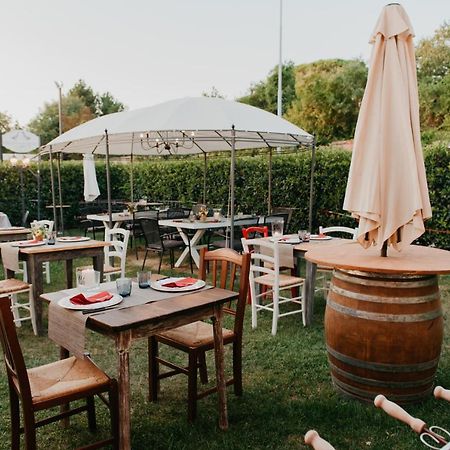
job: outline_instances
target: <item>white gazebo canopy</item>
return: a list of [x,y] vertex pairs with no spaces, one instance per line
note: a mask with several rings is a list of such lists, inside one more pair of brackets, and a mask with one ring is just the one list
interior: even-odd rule
[[[108,135],[109,155],[160,155],[177,153],[181,155],[231,150],[232,130],[234,126],[235,133],[235,149],[245,149],[267,147],[280,147],[306,145],[313,143],[313,136],[284,119],[261,109],[241,103],[217,98],[200,97],[178,99],[140,109],[115,113],[97,118],[71,129],[41,148],[47,152],[51,145],[52,152],[106,154],[106,130]],[[164,148],[164,143],[171,144]],[[176,143],[180,143],[175,151]]]

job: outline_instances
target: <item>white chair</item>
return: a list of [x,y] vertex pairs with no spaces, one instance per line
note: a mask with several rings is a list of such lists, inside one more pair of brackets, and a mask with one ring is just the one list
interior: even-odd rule
[[[303,287],[304,283],[304,279],[299,277],[280,273],[280,267],[284,266],[283,258],[286,257],[285,250],[290,251],[288,244],[281,244],[276,241],[272,241],[268,239],[248,239],[242,238],[242,243],[244,251],[251,254],[251,262],[249,279],[252,305],[252,328],[256,328],[257,324],[257,314],[260,310],[264,310],[272,312],[272,335],[276,335],[278,322],[279,318],[289,315],[301,313],[302,317],[303,325],[305,325],[305,307]],[[289,303],[294,304],[295,308],[282,313],[280,311],[280,306]],[[266,297],[271,297],[268,304],[260,301]],[[297,289],[298,295],[292,295],[293,288]],[[285,291],[292,294],[290,297],[286,296]],[[283,254],[280,258],[280,249]],[[282,246],[286,246],[282,251]],[[265,289],[260,289],[262,285]]]
[[[127,250],[130,234],[130,230],[126,230],[121,228],[116,228],[108,229],[105,229],[105,242],[110,242],[111,246],[105,247],[105,255],[104,276],[106,281],[111,281],[111,275],[116,274],[120,274],[121,278],[125,276],[125,271]],[[114,259],[117,258],[120,260],[120,265],[114,267]]]
[[[35,314],[34,298],[32,294],[32,285],[20,280],[13,278],[0,280],[0,296],[8,296],[11,300],[11,310],[13,314],[14,322],[17,327],[21,327],[21,322],[27,320],[31,320],[33,331],[36,336],[37,334],[37,330]],[[29,292],[28,301],[19,301],[18,294]],[[28,311],[28,315],[21,317],[20,312],[22,310]]]
[[[46,230],[46,234],[53,232],[54,225],[54,221],[48,220],[41,220],[39,221],[35,221],[32,223],[39,226],[43,226]],[[50,275],[50,264],[48,261],[43,263],[43,273],[45,276],[46,284],[50,284],[51,280]],[[20,262],[21,270],[17,273],[23,273],[23,278],[24,282],[28,282],[27,268],[25,262]]]
[[[322,266],[318,265],[317,268],[318,278],[316,275],[316,282],[322,279],[322,286],[315,288],[315,292],[325,291],[325,297],[327,297],[329,288],[329,280],[333,270],[331,267]],[[325,234],[326,235],[335,234],[333,233],[347,234],[351,236],[352,240],[356,240],[358,228],[353,228],[342,226],[337,226],[325,227],[319,226],[319,234],[321,235]]]

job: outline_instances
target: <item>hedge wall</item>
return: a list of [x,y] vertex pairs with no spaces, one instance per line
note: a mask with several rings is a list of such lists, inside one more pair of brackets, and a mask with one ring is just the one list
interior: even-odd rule
[[[150,200],[180,200],[186,204],[203,201],[203,159],[194,158],[165,160],[153,158],[135,163],[134,167],[135,199],[145,196]],[[317,152],[316,171],[314,180],[315,196],[313,215],[313,228],[337,223],[354,226],[355,222],[342,208],[351,153],[342,150],[319,148]],[[273,206],[289,206],[296,207],[293,218],[293,229],[306,227],[308,220],[310,152],[276,155],[273,159]],[[238,157],[236,165],[236,211],[264,214],[267,210],[268,180],[268,159],[266,155]],[[433,207],[433,218],[426,224],[429,229],[446,231],[450,230],[450,154],[444,145],[438,145],[424,151],[431,202]],[[74,216],[79,214],[79,203],[83,198],[83,173],[81,161],[63,161],[61,166],[63,198],[63,203],[71,205],[65,212],[67,225],[75,225]],[[229,187],[229,157],[209,157],[208,162],[206,203],[216,207],[226,207]],[[6,164],[0,164],[0,211],[7,213],[13,223],[20,223],[20,189],[18,169]],[[112,196],[116,199],[130,199],[130,164],[114,163],[111,168]],[[36,203],[32,201],[37,198],[36,177],[28,170],[24,170],[26,206],[30,211],[30,219],[37,217]],[[450,249],[450,233],[427,232],[421,239],[421,243]],[[50,174],[48,162],[41,165],[42,191],[42,205],[51,205]],[[105,198],[106,186],[104,162],[97,162],[97,174],[102,198]],[[51,210],[42,208],[48,218],[52,214]],[[30,168],[36,173],[37,166]]]

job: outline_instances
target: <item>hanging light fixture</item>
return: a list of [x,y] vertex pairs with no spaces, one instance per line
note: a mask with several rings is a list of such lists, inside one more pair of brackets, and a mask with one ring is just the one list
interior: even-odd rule
[[157,153],[161,154],[165,151],[173,155],[177,154],[179,148],[192,149],[195,143],[195,132],[193,131],[189,132],[189,134],[185,131],[160,131],[156,132],[140,133],[140,143],[143,150],[149,151],[156,148]]

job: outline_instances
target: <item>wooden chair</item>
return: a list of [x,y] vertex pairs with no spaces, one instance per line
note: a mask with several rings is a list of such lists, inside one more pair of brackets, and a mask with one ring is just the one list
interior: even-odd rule
[[[207,383],[208,379],[207,373],[205,352],[214,348],[213,325],[201,321],[197,321],[156,335],[149,338],[149,379],[150,401],[157,401],[158,397],[159,380],[182,373],[188,376],[188,420],[193,421],[196,416],[198,399],[217,391],[216,387],[200,392],[197,387],[197,376],[199,368],[202,383]],[[250,257],[247,253],[241,255],[231,249],[219,249],[212,251],[202,248],[200,252],[200,266],[199,273],[201,279],[206,280],[206,268],[208,264],[211,266],[212,284],[220,288],[233,290],[239,274],[239,296],[234,310],[230,307],[224,308],[224,313],[234,317],[234,324],[233,329],[223,329],[223,336],[224,344],[231,344],[233,348],[233,377],[227,381],[227,385],[234,384],[234,393],[238,396],[242,395],[242,344],[243,324],[249,279],[249,271]],[[188,367],[182,367],[159,357],[158,343],[162,343],[180,350],[188,354]],[[160,373],[159,368],[160,364],[170,368],[169,372]]]
[[[294,314],[301,313],[304,326],[305,324],[305,308],[303,290],[304,279],[299,277],[285,274],[280,272],[283,264],[282,258],[280,258],[280,246],[289,244],[282,244],[268,240],[259,240],[255,242],[251,239],[242,238],[244,250],[246,252],[252,247],[250,273],[249,278],[252,303],[252,328],[257,328],[257,313],[262,310],[270,311],[272,314],[272,335],[276,335],[277,331],[278,319],[285,316]],[[280,306],[289,303],[297,305],[296,309],[291,310],[281,313]],[[271,302],[265,303],[259,301],[271,295]],[[291,297],[286,297],[283,292],[291,289]],[[297,295],[292,295],[293,291]]]
[[[324,266],[318,265],[317,270],[316,282],[322,280],[322,286],[316,287],[314,292],[324,291],[326,299],[328,293],[331,275],[333,271],[333,268]],[[356,240],[358,228],[352,228],[343,226],[339,226],[325,227],[319,226],[319,235],[326,235],[338,233],[340,235],[350,235],[353,240]]]
[[253,239],[259,237],[268,237],[269,235],[267,226],[250,226],[252,227],[242,228],[242,234],[243,238],[248,239]]
[[[92,362],[89,358],[79,359],[72,357],[30,369],[26,368],[18,338],[16,332],[8,298],[0,298],[0,338],[2,345],[8,380],[10,401],[12,450],[20,449],[20,433],[25,434],[25,449],[30,450],[36,449],[36,428],[82,412],[87,411],[89,429],[94,432],[96,425],[94,395],[99,395],[109,407],[111,416],[112,437],[90,444],[82,449],[93,449],[112,444],[114,449],[118,449],[118,408],[117,385],[115,380],[111,379]],[[81,399],[86,399],[86,404],[60,413],[56,415],[37,421],[35,416],[36,412],[62,405]],[[23,428],[20,424],[20,404],[22,404]],[[109,393],[109,401],[101,396],[102,393]]]

